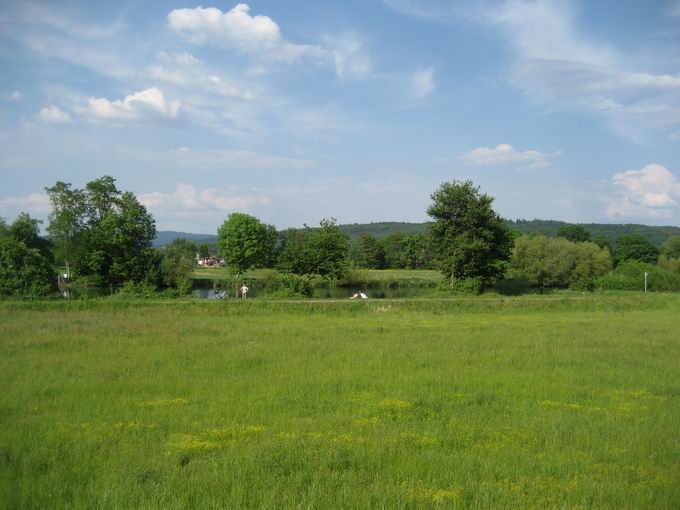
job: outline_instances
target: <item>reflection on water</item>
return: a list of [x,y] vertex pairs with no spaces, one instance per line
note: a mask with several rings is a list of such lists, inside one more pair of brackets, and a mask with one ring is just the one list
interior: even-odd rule
[[100,287],[81,287],[61,286],[57,289],[64,299],[85,299],[105,296],[110,294],[108,289]]
[[[405,298],[422,296],[431,291],[429,287],[357,287],[333,287],[313,288],[312,299],[348,299],[354,294],[360,291],[365,293],[370,299],[386,299]],[[205,280],[195,280],[191,295],[195,298],[213,300],[239,298],[239,286]],[[58,290],[63,298],[73,300],[94,298],[111,295],[111,289],[100,287],[81,287],[61,286]],[[247,298],[266,298],[268,294],[262,283],[256,281],[247,283],[249,289]]]
[[[313,288],[312,299],[349,299],[354,293],[361,291],[373,299],[389,299],[415,297],[425,294],[432,289],[425,287],[331,287]],[[223,299],[230,299],[239,298],[238,286],[231,285],[221,285],[208,280],[194,281],[194,287],[191,294],[196,298],[213,300],[220,299],[220,294],[226,292]],[[263,285],[257,282],[248,282],[248,298],[267,298],[267,292]]]

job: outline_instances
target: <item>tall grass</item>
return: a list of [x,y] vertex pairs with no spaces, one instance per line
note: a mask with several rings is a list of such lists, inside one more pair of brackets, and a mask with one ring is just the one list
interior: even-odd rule
[[0,495],[4,507],[182,507],[309,507],[468,508],[515,507],[677,508],[680,503],[680,337],[677,332],[680,300],[677,296],[629,294],[621,296],[462,299],[450,301],[299,302],[167,302],[117,301],[0,303]]

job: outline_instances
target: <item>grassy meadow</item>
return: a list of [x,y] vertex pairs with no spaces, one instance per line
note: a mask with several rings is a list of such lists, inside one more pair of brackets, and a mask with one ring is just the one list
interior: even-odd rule
[[678,508],[680,504],[680,295],[610,295],[349,302],[234,302],[92,300],[68,302],[0,303],[0,500],[3,508],[370,508]]

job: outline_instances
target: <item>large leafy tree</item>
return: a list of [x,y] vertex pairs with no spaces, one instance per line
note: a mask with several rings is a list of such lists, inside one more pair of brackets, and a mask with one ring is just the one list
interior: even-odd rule
[[320,220],[320,228],[313,230],[308,238],[307,247],[308,273],[321,275],[328,278],[337,279],[346,275],[349,268],[349,259],[350,247],[349,236],[340,230],[334,218]]
[[617,263],[629,260],[635,260],[652,264],[656,262],[660,251],[644,237],[639,234],[630,234],[632,235],[623,236],[617,239],[614,254]]
[[348,235],[342,232],[337,225],[334,219],[325,219],[320,222],[320,228],[288,229],[283,236],[281,250],[279,258],[279,268],[284,271],[300,274],[316,274],[332,279],[337,279],[345,276],[349,268],[350,243]]
[[52,205],[48,230],[57,244],[57,258],[59,262],[63,261],[69,273],[77,277],[87,277],[97,283],[115,285],[128,281],[140,282],[146,278],[150,262],[153,258],[151,244],[156,235],[155,221],[132,192],[120,192],[115,185],[115,178],[104,176],[86,184],[84,189],[73,189],[69,183],[57,182],[52,188],[46,188]]
[[256,217],[241,213],[232,213],[217,230],[217,245],[219,252],[224,258],[228,266],[236,272],[241,273],[250,268],[257,267],[267,267],[273,264],[277,238],[276,229],[271,225],[263,224]]
[[86,220],[86,200],[83,190],[73,189],[70,183],[58,181],[55,185],[46,189],[52,206],[47,231],[55,241],[56,247],[56,258],[59,263],[63,262],[66,268],[67,274],[71,277],[72,265],[77,268],[81,266],[83,257],[87,250],[84,239],[87,231]]
[[431,196],[433,202],[426,212],[434,219],[429,228],[432,245],[436,253],[442,273],[454,283],[457,280],[478,279],[483,285],[503,274],[505,262],[509,260],[512,246],[512,238],[509,230],[502,219],[492,208],[493,198],[483,193],[470,181],[444,182]]
[[0,296],[8,296],[25,298],[43,296],[47,295],[55,290],[55,275],[51,265],[52,255],[49,242],[39,236],[39,221],[33,219],[27,214],[22,213],[9,227],[0,217]]

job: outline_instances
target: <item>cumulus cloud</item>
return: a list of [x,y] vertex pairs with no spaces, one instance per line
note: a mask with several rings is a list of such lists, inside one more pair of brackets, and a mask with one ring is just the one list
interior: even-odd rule
[[56,106],[52,105],[41,109],[38,115],[41,120],[45,122],[56,123],[63,123],[71,121],[71,116],[68,112],[64,112]]
[[105,98],[88,98],[88,111],[93,117],[103,120],[126,121],[135,121],[147,119],[176,119],[182,106],[179,100],[170,101],[166,99],[162,91],[156,87],[152,87],[127,96],[122,100],[109,101]]
[[434,69],[430,67],[426,69],[420,69],[412,73],[409,77],[409,88],[412,96],[418,99],[423,98],[435,90],[434,75]]
[[650,164],[639,170],[631,170],[615,174],[611,180],[611,184],[614,189],[612,196],[608,200],[608,204],[605,210],[606,215],[611,218],[626,217],[671,218],[680,198],[680,181],[664,166],[657,164]]
[[171,192],[165,192],[155,191],[150,193],[139,195],[139,201],[152,211],[156,210],[163,212],[172,211],[177,212],[224,211],[249,210],[254,206],[260,204],[267,204],[269,200],[268,196],[255,194],[239,194],[235,189],[227,189],[209,188],[199,189],[190,184],[178,183],[175,190]]
[[463,154],[461,158],[466,164],[477,166],[507,166],[518,167],[539,168],[551,165],[551,158],[561,153],[546,154],[535,150],[518,151],[509,144],[499,144],[494,148],[484,147],[480,147]]
[[190,42],[227,48],[232,48],[248,54],[257,54],[268,59],[290,62],[306,57],[327,57],[327,50],[317,45],[295,44],[288,41],[284,38],[277,23],[268,16],[250,14],[250,7],[246,4],[239,4],[225,13],[215,7],[207,8],[200,7],[192,8],[174,9],[167,16],[168,26],[173,30],[186,36]]

